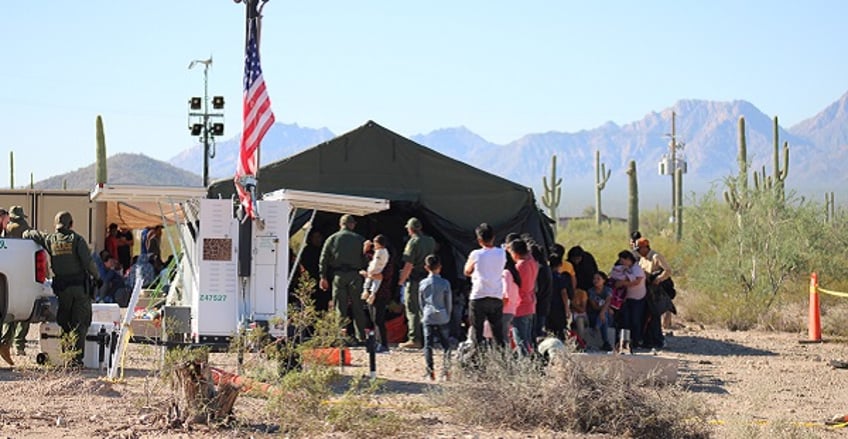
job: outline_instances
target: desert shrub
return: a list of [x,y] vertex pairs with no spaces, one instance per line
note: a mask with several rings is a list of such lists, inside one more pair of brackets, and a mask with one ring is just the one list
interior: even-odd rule
[[434,395],[440,405],[447,408],[456,422],[495,428],[504,427],[520,431],[568,431],[576,433],[594,433],[642,438],[709,438],[710,428],[707,422],[710,412],[702,401],[674,386],[652,387],[626,380],[602,367],[588,369],[564,355],[544,369],[534,360],[516,360],[496,355],[484,356],[480,368],[458,373]]
[[804,285],[812,268],[825,265],[827,270],[835,270],[834,264],[825,261],[824,255],[833,255],[836,249],[832,245],[832,231],[822,226],[819,207],[788,195],[785,200],[770,191],[750,191],[746,207],[735,212],[712,193],[706,194],[687,210],[687,223],[683,259],[687,268],[686,285],[700,293],[691,306],[687,307],[690,317],[702,322],[721,324],[730,329],[748,329],[758,325],[769,326],[769,321],[774,321],[772,311],[784,305],[804,300]]
[[[327,432],[341,432],[347,437],[372,437],[376,435],[393,435],[410,430],[395,413],[375,408],[370,399],[377,388],[355,380],[347,384],[334,366],[303,360],[310,357],[304,354],[308,349],[344,346],[347,321],[338,317],[335,312],[316,312],[311,294],[316,283],[305,272],[299,279],[288,312],[288,336],[274,341],[262,331],[254,331],[235,344],[235,348],[247,349],[257,354],[244,361],[245,375],[253,379],[273,386],[269,392],[267,408],[270,415],[279,422],[282,432],[290,436],[310,437]],[[340,395],[336,392],[340,389],[344,391]]]

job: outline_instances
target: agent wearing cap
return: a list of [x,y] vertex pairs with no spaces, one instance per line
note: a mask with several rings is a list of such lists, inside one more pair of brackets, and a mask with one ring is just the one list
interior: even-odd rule
[[30,229],[30,227],[26,220],[27,216],[26,216],[22,207],[20,206],[12,206],[9,211],[9,221],[5,228],[5,237],[10,238],[22,238],[24,232]]
[[64,333],[76,332],[76,343],[72,365],[80,368],[84,356],[85,338],[92,319],[91,298],[88,291],[88,281],[90,276],[100,283],[99,273],[91,256],[91,252],[84,238],[72,230],[73,220],[70,212],[62,211],[55,216],[55,233],[45,233],[33,230],[24,233],[24,237],[31,239],[46,249],[51,258],[51,263],[53,274],[53,289],[59,300],[57,322],[62,328]]
[[[16,355],[21,356],[25,355],[26,338],[30,325],[26,322],[11,322],[3,325],[2,332],[0,335],[0,356],[5,360],[11,364],[10,357],[10,351],[13,340],[16,346]],[[26,220],[26,216],[22,207],[17,205],[11,207],[8,212],[8,222],[5,226],[5,238],[22,238],[25,231],[29,230],[30,227]]]
[[399,277],[399,285],[405,286],[404,294],[405,300],[404,306],[408,325],[408,340],[398,347],[410,349],[420,349],[423,345],[422,314],[419,302],[419,282],[428,276],[425,267],[425,259],[428,255],[436,253],[436,243],[434,239],[422,232],[422,224],[416,217],[410,217],[405,226],[410,237],[404,249],[402,259],[404,264]]
[[[672,270],[666,259],[659,253],[651,249],[649,240],[643,237],[639,237],[636,242],[636,251],[639,256],[638,263],[649,279],[653,279],[650,284],[649,288],[654,288],[660,285],[664,281],[671,278],[672,274]],[[669,328],[671,325],[671,317],[672,311],[665,311],[662,315],[658,315],[650,322],[648,330],[648,336],[656,347],[661,348],[665,346],[665,340],[662,331],[662,326]],[[660,318],[663,320],[661,327],[659,323]]]
[[356,221],[352,215],[346,214],[340,217],[340,230],[329,236],[323,245],[319,259],[319,270],[320,276],[319,287],[323,290],[327,291],[332,283],[332,299],[337,312],[342,318],[349,318],[349,305],[353,315],[353,321],[358,342],[364,343],[366,339],[365,330],[367,324],[361,294],[363,283],[363,277],[358,272],[367,266],[367,259],[364,253],[364,246],[365,238],[354,231]]

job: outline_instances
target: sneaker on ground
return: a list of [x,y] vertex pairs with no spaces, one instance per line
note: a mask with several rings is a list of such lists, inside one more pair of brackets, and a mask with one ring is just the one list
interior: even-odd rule
[[431,371],[430,372],[426,372],[423,377],[425,380],[434,381],[436,380],[435,372]]
[[404,349],[421,349],[422,347],[423,346],[419,343],[414,341],[414,340],[410,340],[399,344],[398,347]]

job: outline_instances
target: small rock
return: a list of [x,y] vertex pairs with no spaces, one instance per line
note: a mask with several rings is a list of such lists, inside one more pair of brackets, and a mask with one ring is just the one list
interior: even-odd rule
[[64,426],[65,422],[64,418],[62,416],[58,416],[56,419],[56,426],[59,427],[60,427]]
[[714,364],[709,360],[700,360],[699,359],[698,364],[709,365]]

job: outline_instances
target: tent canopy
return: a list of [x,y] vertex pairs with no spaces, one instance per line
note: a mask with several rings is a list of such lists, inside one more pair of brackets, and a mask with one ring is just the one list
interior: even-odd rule
[[201,187],[148,186],[140,185],[108,185],[96,186],[89,194],[90,201],[106,203],[106,224],[115,223],[124,228],[138,229],[157,224],[172,224],[183,220],[181,210],[173,207],[188,200],[206,197],[206,189]]
[[[509,232],[528,233],[547,248],[552,242],[549,221],[538,209],[531,189],[450,158],[369,121],[361,127],[288,158],[260,167],[258,188],[265,193],[284,188],[290,189],[389,199],[392,203],[389,211],[373,215],[371,223],[357,229],[362,233],[375,232],[398,236],[394,243],[401,244],[404,223],[409,216],[416,216],[421,220],[427,233],[431,234],[443,245],[448,244],[457,254],[457,261],[462,261],[470,250],[477,247],[474,230],[482,221],[491,224],[500,240]],[[209,197],[232,197],[235,193],[233,179],[215,181],[209,188]]]

